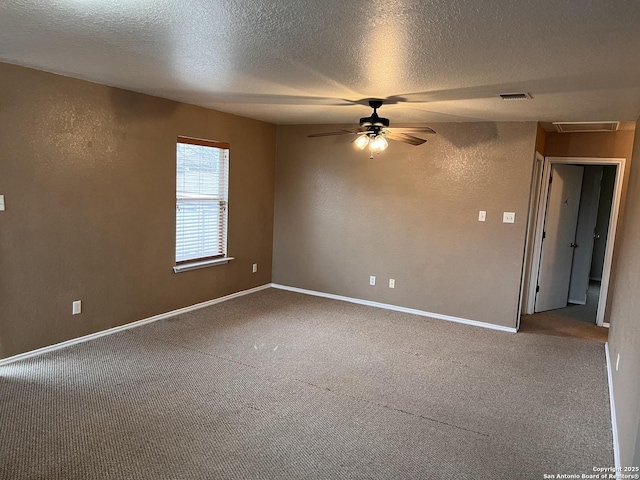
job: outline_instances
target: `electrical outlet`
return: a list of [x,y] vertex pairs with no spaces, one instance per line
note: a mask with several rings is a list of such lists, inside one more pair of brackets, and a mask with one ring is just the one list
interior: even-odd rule
[[0,211],[4,211],[5,209],[5,204],[4,195],[0,195]]
[[620,354],[618,352],[616,363],[616,371],[620,370],[619,369],[620,358]]
[[369,285],[374,286],[376,283],[376,277],[374,276],[370,276],[369,283]]
[[253,273],[257,273],[258,269],[258,265],[257,263],[253,263],[252,270]]
[[72,305],[72,314],[75,315],[80,314],[82,311],[81,301],[79,299],[78,301],[74,301]]
[[393,289],[394,287],[395,289],[395,279],[389,279],[389,288]]
[[503,212],[503,223],[515,223],[515,212]]
[[483,222],[487,221],[486,220],[486,211],[479,211],[478,220],[478,221]]

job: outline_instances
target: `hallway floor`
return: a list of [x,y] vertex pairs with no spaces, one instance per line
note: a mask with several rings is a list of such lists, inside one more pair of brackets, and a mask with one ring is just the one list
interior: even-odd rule
[[596,315],[600,290],[600,282],[591,282],[588,291],[586,305],[572,305],[565,308],[542,312],[531,315],[523,315],[521,319],[520,332],[527,332],[562,337],[574,337],[593,340],[603,343],[607,341],[609,329],[605,327],[600,327],[595,324]]
[[557,310],[556,312],[583,322],[595,324],[596,322],[596,316],[600,292],[600,281],[590,281],[589,287],[587,293],[587,303],[584,305],[570,304],[565,308]]

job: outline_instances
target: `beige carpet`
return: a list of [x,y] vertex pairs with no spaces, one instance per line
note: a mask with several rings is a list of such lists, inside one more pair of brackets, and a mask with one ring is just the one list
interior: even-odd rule
[[605,327],[601,327],[569,317],[555,311],[539,313],[534,315],[522,316],[519,333],[524,334],[551,335],[549,336],[565,337],[597,341],[602,344],[606,343],[608,338],[609,329]]
[[608,338],[609,328],[600,327],[595,324],[600,288],[600,282],[592,282],[589,287],[586,305],[574,305],[564,308],[522,316],[520,328],[520,333],[533,333],[543,335],[578,338],[594,340],[604,344]]
[[592,341],[533,334],[510,334],[270,289],[194,312],[0,368],[0,479],[537,479],[548,473],[582,474],[613,463],[611,432],[603,345]]

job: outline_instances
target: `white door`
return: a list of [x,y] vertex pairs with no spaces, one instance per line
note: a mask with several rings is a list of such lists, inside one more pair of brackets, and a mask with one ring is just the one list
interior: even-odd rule
[[536,296],[535,312],[539,312],[554,309],[563,308],[567,306],[578,215],[581,193],[584,167],[571,165],[553,165],[551,171],[551,181],[548,199],[538,281],[538,292]]

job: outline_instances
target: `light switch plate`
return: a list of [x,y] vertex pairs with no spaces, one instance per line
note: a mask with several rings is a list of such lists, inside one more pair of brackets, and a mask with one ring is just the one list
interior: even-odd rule
[[4,195],[0,195],[0,211],[4,211],[5,210],[5,206]]
[[478,220],[478,221],[482,222],[486,221],[486,211],[479,211]]
[[504,212],[503,215],[503,223],[515,223],[515,212]]
[[75,315],[80,314],[82,311],[81,301],[79,299],[78,301],[74,301],[72,305],[72,314]]

